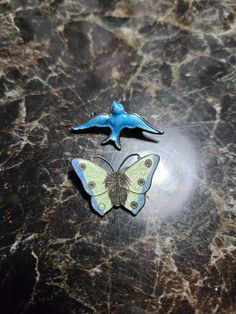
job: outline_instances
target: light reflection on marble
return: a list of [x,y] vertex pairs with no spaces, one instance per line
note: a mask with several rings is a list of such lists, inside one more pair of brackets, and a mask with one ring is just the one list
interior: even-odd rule
[[[185,133],[176,128],[177,129],[169,129],[165,130],[165,135],[159,136],[142,133],[145,137],[138,139],[136,139],[134,131],[134,138],[129,138],[121,137],[123,145],[123,150],[119,153],[113,151],[111,161],[117,168],[120,161],[127,156],[134,153],[138,153],[141,157],[151,153],[157,153],[160,157],[160,162],[154,175],[152,185],[150,189],[147,193],[147,197],[145,206],[143,209],[143,217],[149,217],[159,219],[164,216],[168,216],[175,212],[180,211],[184,208],[184,204],[189,201],[194,193],[194,189],[198,175],[199,161],[198,154],[194,145]],[[135,161],[136,156],[129,160],[129,164]],[[146,138],[154,142],[145,141]]]

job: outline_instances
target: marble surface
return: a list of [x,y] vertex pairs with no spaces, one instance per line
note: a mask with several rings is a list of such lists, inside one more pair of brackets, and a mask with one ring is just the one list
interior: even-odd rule
[[[170,313],[187,314],[236,313],[236,303],[235,182],[236,33],[236,2],[232,0],[146,0],[0,0],[0,139],[0,181],[0,311],[4,314],[68,314],[96,313],[132,314]],[[102,219],[92,211],[88,197],[71,167],[71,160],[78,156],[88,158],[98,154],[106,157],[116,168],[128,154],[137,153],[144,155],[151,152],[159,154],[161,159],[145,206],[135,218],[120,208],[112,210]],[[128,112],[137,112],[166,133],[161,136],[139,133],[125,132],[122,137],[122,151],[118,151],[111,145],[99,146],[106,132],[94,131],[74,135],[68,130],[77,123],[85,122],[93,113],[107,112],[112,100],[121,101]]]

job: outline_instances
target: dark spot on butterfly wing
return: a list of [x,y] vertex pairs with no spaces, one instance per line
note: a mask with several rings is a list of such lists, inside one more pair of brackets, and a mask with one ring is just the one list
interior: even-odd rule
[[80,167],[83,172],[86,168],[86,164],[82,163],[80,163]]
[[142,178],[141,178],[137,181],[138,185],[143,186],[145,184],[145,180]]
[[135,209],[136,207],[137,209],[138,203],[134,201],[133,201],[130,203],[131,208]]
[[88,184],[88,185],[90,189],[94,189],[96,185],[94,181],[90,181]]
[[152,165],[152,160],[150,159],[145,160],[145,163],[144,163],[147,168],[150,168]]

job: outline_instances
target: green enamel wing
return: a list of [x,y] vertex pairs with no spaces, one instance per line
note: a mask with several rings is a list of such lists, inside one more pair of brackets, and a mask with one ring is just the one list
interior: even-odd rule
[[72,160],[72,166],[80,179],[86,192],[91,196],[91,203],[94,210],[103,216],[113,207],[118,207],[122,206],[135,215],[143,208],[146,199],[145,195],[151,185],[153,176],[159,162],[160,158],[157,154],[150,154],[141,158],[139,156],[137,161],[127,168],[120,170],[123,165],[126,161],[129,158],[134,155],[128,156],[121,164],[118,170],[115,172],[109,163],[103,157],[96,157],[102,159],[107,162],[112,170],[111,172],[106,171],[106,170],[92,161],[80,158]]

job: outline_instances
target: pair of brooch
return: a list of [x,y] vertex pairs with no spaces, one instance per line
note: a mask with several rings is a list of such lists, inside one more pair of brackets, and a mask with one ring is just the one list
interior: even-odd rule
[[[82,183],[85,190],[91,197],[91,203],[94,210],[103,216],[113,207],[118,207],[122,206],[135,215],[143,208],[146,198],[146,192],[151,188],[152,179],[160,159],[159,155],[151,154],[141,157],[137,154],[133,154],[126,157],[116,172],[107,160],[100,156],[94,157],[90,160],[79,158],[72,160],[72,166]],[[110,114],[100,114],[94,117],[83,124],[74,126],[71,131],[79,131],[94,127],[101,127],[110,128],[111,132],[109,136],[100,143],[105,144],[112,141],[117,149],[121,150],[120,135],[121,131],[125,128],[132,129],[140,129],[147,132],[161,135],[163,133],[152,126],[137,114],[129,114],[125,112],[122,104],[112,101],[111,110]],[[111,171],[109,172],[94,162],[94,158],[100,158],[109,165]],[[126,161],[133,156],[139,157],[131,166],[121,169]]]

